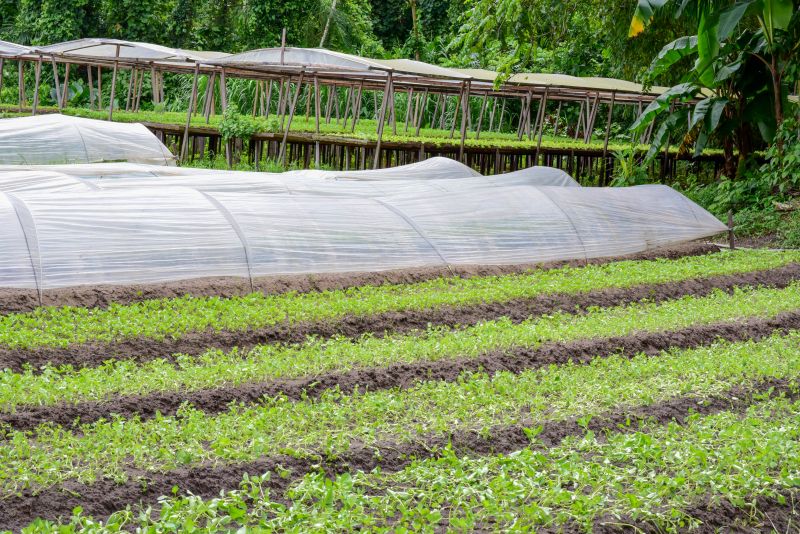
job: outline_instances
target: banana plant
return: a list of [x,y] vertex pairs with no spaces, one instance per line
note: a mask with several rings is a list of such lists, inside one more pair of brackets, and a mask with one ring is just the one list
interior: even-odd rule
[[782,111],[786,93],[782,75],[787,62],[779,59],[779,35],[788,28],[795,10],[792,0],[747,0],[734,2],[715,0],[638,0],[629,33],[632,37],[644,31],[657,10],[671,8],[676,16],[693,16],[697,24],[697,35],[680,37],[663,48],[652,62],[648,74],[649,83],[687,57],[695,57],[694,64],[681,83],[669,89],[646,108],[630,128],[639,133],[658,119],[660,125],[653,139],[649,154],[651,158],[667,141],[671,133],[679,129],[685,132],[682,146],[694,145],[695,155],[700,154],[712,137],[719,138],[725,149],[728,175],[733,174],[733,147],[738,148],[740,165],[753,148],[753,128],[757,129],[764,141],[771,142],[783,116]]

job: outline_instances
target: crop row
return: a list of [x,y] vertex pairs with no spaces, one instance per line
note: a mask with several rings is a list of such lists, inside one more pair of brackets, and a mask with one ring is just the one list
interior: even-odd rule
[[232,405],[228,411],[212,416],[186,405],[173,417],[158,416],[144,421],[119,418],[82,425],[75,431],[44,424],[31,433],[6,429],[0,447],[0,486],[4,495],[56,485],[72,479],[87,483],[104,476],[121,482],[136,474],[173,470],[180,467],[242,462],[280,454],[296,456],[335,455],[346,452],[353,442],[368,447],[387,442],[404,443],[461,430],[487,432],[496,425],[531,424],[545,420],[565,420],[576,414],[591,416],[619,406],[640,406],[691,393],[710,395],[725,391],[736,385],[747,385],[766,377],[795,380],[800,376],[800,334],[777,335],[758,342],[719,343],[711,347],[668,352],[655,356],[615,356],[595,360],[589,365],[568,365],[528,370],[519,374],[503,372],[490,376],[483,373],[464,374],[457,382],[429,381],[404,390],[390,389],[346,395],[331,389],[318,398],[291,402],[283,397],[267,398],[257,405]]
[[111,360],[98,367],[75,369],[71,366],[47,367],[42,371],[29,369],[22,373],[5,370],[0,375],[0,411],[12,411],[22,405],[43,405],[105,399],[117,395],[139,395],[160,391],[183,392],[271,380],[314,376],[326,373],[387,366],[392,364],[472,358],[493,351],[503,351],[515,348],[534,348],[544,343],[628,335],[637,332],[656,332],[751,317],[771,317],[783,312],[800,309],[800,281],[784,289],[754,288],[736,288],[733,293],[718,291],[704,297],[688,297],[660,303],[638,303],[610,308],[599,308],[582,315],[561,313],[535,318],[516,324],[504,318],[462,328],[432,328],[422,333],[400,334],[378,337],[367,335],[355,340],[339,337],[325,340],[311,339],[303,344],[291,345],[271,344],[258,346],[248,351],[235,350],[228,352],[210,350],[198,356],[180,355],[173,359],[160,358],[144,363],[127,360]]
[[128,305],[112,304],[108,309],[89,309],[80,307],[40,308],[31,313],[11,314],[0,318],[0,345],[15,348],[46,346],[60,347],[90,341],[111,341],[128,338],[179,338],[186,333],[213,330],[239,331],[273,325],[328,320],[350,316],[364,316],[394,311],[431,309],[443,306],[464,306],[472,304],[508,301],[552,294],[575,294],[605,288],[622,288],[645,284],[660,283],[763,270],[782,266],[800,260],[800,252],[737,251],[669,260],[627,261],[573,268],[569,267],[511,275],[468,278],[451,277],[411,284],[361,287],[315,293],[270,295],[256,293],[242,297],[190,297],[150,300]]
[[800,403],[776,398],[752,405],[745,415],[729,412],[691,419],[685,425],[645,426],[637,433],[612,433],[600,439],[591,432],[544,451],[531,447],[512,454],[462,458],[448,451],[441,458],[421,460],[396,473],[345,473],[332,480],[320,473],[309,474],[290,488],[285,497],[271,495],[268,482],[270,475],[245,477],[240,488],[208,501],[194,496],[163,498],[158,514],[138,514],[131,510],[118,512],[102,524],[76,513],[66,530],[57,530],[56,524],[41,522],[36,526],[43,532],[71,532],[78,527],[97,532],[113,532],[123,526],[130,528],[136,526],[159,531],[175,524],[216,531],[243,525],[274,531],[432,531],[444,525],[462,532],[485,528],[522,531],[551,526],[570,525],[589,532],[599,525],[652,525],[660,532],[684,532],[701,523],[691,512],[711,501],[711,506],[723,499],[742,509],[740,520],[762,521],[769,527],[769,518],[761,518],[747,505],[760,497],[781,501],[797,486],[800,469]]

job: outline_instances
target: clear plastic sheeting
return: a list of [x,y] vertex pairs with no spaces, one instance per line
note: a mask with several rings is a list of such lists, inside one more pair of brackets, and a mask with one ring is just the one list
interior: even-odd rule
[[[475,185],[461,188],[462,180],[438,180],[423,182],[427,189],[399,191],[366,197],[344,195],[334,198],[317,192],[273,193],[199,191],[188,187],[140,187],[88,191],[0,193],[0,220],[3,238],[0,242],[0,286],[45,289],[91,284],[130,284],[207,277],[247,277],[288,274],[386,270],[395,268],[471,264],[506,264],[620,255],[713,235],[727,229],[716,218],[669,187],[594,188]],[[437,190],[429,184],[451,184],[450,190]],[[380,185],[395,186],[391,180]]]
[[33,170],[15,171],[0,172],[0,191],[9,192],[32,191],[59,193],[67,191],[74,192],[86,192],[98,189],[91,182],[58,172]]
[[503,174],[490,176],[492,183],[503,184],[526,183],[544,186],[581,187],[579,183],[571,176],[563,170],[553,167],[537,166],[527,168]]
[[0,120],[0,164],[27,165],[90,163],[121,161],[154,165],[174,165],[174,157],[164,145],[142,124],[130,124],[95,120],[56,114],[43,115]]

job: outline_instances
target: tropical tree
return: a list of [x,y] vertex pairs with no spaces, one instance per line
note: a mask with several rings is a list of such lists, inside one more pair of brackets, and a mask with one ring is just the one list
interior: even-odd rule
[[[649,84],[684,58],[694,58],[694,63],[678,85],[673,86],[646,108],[631,128],[639,133],[659,120],[660,125],[653,139],[649,155],[654,155],[670,138],[675,131],[683,131],[682,147],[693,146],[698,155],[714,137],[724,146],[726,158],[726,174],[730,177],[740,174],[744,163],[754,148],[756,129],[764,141],[771,142],[782,121],[788,88],[784,74],[799,45],[787,33],[796,10],[793,0],[748,0],[735,2],[720,0],[639,0],[628,34],[635,37],[644,31],[658,10],[671,8],[675,16],[691,18],[696,24],[697,34],[678,38],[665,46],[651,63],[647,78]],[[739,151],[738,161],[734,155],[734,147]]]

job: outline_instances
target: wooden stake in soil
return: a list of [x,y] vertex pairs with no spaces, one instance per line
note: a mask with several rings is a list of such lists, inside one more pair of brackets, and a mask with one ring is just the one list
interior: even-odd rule
[[[285,128],[281,145],[279,158],[281,166],[285,166],[286,160],[286,144],[292,121],[300,92],[301,93],[304,76],[304,70],[301,70],[299,79],[295,91],[294,97],[290,105],[288,121]],[[288,99],[288,89],[287,87],[287,101]]]

